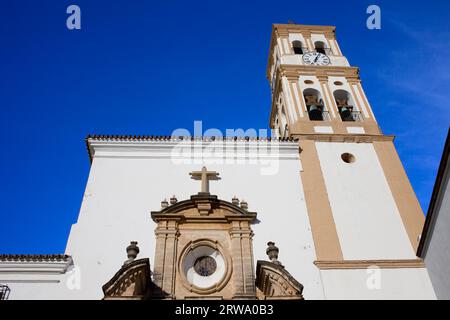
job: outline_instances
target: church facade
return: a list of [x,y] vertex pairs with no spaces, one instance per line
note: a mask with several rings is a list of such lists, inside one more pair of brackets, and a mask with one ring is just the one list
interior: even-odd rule
[[156,136],[88,136],[86,140],[91,168],[78,219],[72,227],[64,255],[0,255],[0,283],[11,299],[359,299],[436,299],[425,264],[416,254],[424,222],[424,216],[393,144],[394,137],[382,134],[361,84],[358,68],[351,66],[339,48],[334,27],[276,24],[272,29],[267,72],[272,97],[269,123],[274,132],[271,138]]

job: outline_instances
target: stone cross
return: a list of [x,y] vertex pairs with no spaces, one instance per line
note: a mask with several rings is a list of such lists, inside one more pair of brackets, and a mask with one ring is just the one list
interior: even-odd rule
[[219,180],[219,173],[218,173],[214,171],[207,171],[207,167],[202,167],[202,171],[195,171],[188,173],[190,174],[192,179],[197,180],[201,180],[201,193],[209,193],[209,180]]

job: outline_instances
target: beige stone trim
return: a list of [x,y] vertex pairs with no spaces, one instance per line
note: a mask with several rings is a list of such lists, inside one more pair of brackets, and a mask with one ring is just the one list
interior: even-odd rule
[[320,260],[343,260],[343,256],[328,196],[315,144],[315,141],[307,140],[300,141],[302,168],[301,177],[304,188],[305,199],[313,236],[317,259]]
[[307,117],[307,111],[306,104],[304,99],[302,90],[300,85],[298,84],[300,83],[296,83],[297,95],[298,93],[301,108],[302,114],[301,112],[302,117]]
[[[395,136],[377,135],[351,134],[292,134],[293,137],[301,141],[306,140],[311,140],[321,142],[342,142],[371,143],[377,141],[383,142],[388,141],[393,141]],[[325,124],[328,122],[320,122]]]
[[285,54],[284,47],[282,43],[282,38],[277,38],[277,45],[280,51],[280,54],[283,55]]
[[[366,108],[368,112],[374,121],[376,121],[374,114],[370,106],[366,96],[362,88],[360,81],[356,81],[356,83],[355,84],[361,97]],[[352,87],[351,84],[350,86]]]
[[356,94],[356,93],[352,84],[349,84],[349,85],[353,99],[356,105],[358,111],[362,112],[363,111],[359,100],[357,95]]
[[332,120],[336,119],[336,113],[333,107],[333,105],[331,101],[330,102],[331,98],[328,92],[326,89],[326,85],[327,81],[326,78],[319,78],[319,80],[322,92],[324,97],[326,101],[327,111],[330,113],[331,117]]
[[295,110],[294,111],[296,115],[295,119],[297,120],[297,119],[301,117],[300,110],[301,106],[300,106],[298,94],[296,90],[295,82],[291,81],[288,81],[290,88],[290,92],[291,96],[294,106]]
[[281,41],[284,47],[284,53],[288,55],[293,54],[293,50],[290,43],[288,38],[287,36],[283,36],[282,38],[281,36]]
[[339,46],[336,40],[334,39],[330,40],[333,42],[335,47],[337,50],[339,56],[343,56],[342,51],[341,51]]
[[411,268],[425,268],[425,264],[422,259],[411,259],[409,260],[348,260],[340,261],[322,260],[314,261],[314,263],[319,269],[324,270],[349,269],[365,269],[375,266],[382,269],[388,269]]
[[273,30],[280,35],[287,35],[290,33],[313,33],[324,34],[326,38],[331,39],[335,39],[335,32],[336,26],[325,26],[311,25],[289,24],[273,24]]
[[420,241],[419,236],[421,235],[425,220],[423,212],[405,171],[392,141],[375,141],[373,144],[379,160],[390,188],[404,225],[414,251],[416,252]]
[[[305,135],[306,136],[313,140],[330,141],[336,140],[341,142],[346,141],[367,142],[371,142],[375,140],[379,140],[382,141],[391,139],[393,138],[384,138],[377,123],[370,119],[364,118],[364,120],[360,122],[357,121],[353,122],[349,122],[341,121],[340,117],[331,121],[310,121],[308,117],[304,117],[295,122],[290,129],[290,135],[296,137],[302,137],[303,140]],[[335,138],[327,134],[321,134],[318,136],[314,129],[315,126],[332,126]],[[347,129],[350,127],[360,127],[364,129],[364,133],[358,134],[350,134]],[[302,108],[305,108],[304,104]]]
[[[335,100],[334,95],[331,91],[328,81],[327,80],[324,84],[325,87],[327,92],[330,97],[331,101],[331,107],[335,110],[338,115],[339,113],[339,111]],[[336,118],[339,118],[337,115]]]
[[286,76],[298,77],[301,76],[308,76],[308,75],[317,77],[324,76],[331,77],[329,76],[341,77],[345,77],[350,82],[359,80],[359,69],[356,67],[325,66],[296,65],[282,64],[279,68],[279,72]]
[[308,49],[309,51],[313,51],[315,49],[311,39],[310,36],[310,34],[308,38],[305,38],[307,43]]

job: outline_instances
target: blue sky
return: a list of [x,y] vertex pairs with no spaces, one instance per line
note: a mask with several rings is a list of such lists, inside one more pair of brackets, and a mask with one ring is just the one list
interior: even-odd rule
[[[397,135],[396,146],[424,210],[428,208],[429,201],[450,120],[448,101],[450,94],[450,3],[446,1],[285,1],[176,1],[154,2],[139,0],[129,1],[55,0],[0,2],[0,70],[1,152],[0,253],[63,253],[71,225],[76,221],[89,171],[89,162],[84,140],[87,133],[110,134],[139,134],[170,135],[174,128],[192,129],[194,120],[202,120],[204,128],[264,128],[268,126],[270,94],[265,72],[272,23],[284,23],[290,20],[303,24],[336,25],[339,44],[352,65],[360,67],[364,88],[384,133]],[[82,30],[70,32],[66,27],[66,8],[71,4],[79,4],[82,14]],[[382,30],[375,31],[366,29],[366,7],[371,4],[380,5],[382,12]]]

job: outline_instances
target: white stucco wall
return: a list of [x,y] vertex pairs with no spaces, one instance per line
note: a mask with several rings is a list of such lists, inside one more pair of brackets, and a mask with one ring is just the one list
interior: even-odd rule
[[[153,267],[154,259],[155,239],[154,235],[155,223],[151,220],[150,211],[160,209],[160,201],[175,194],[179,201],[186,199],[200,190],[200,182],[190,179],[189,171],[200,170],[204,164],[210,170],[217,170],[220,174],[221,180],[211,182],[210,190],[220,198],[229,201],[235,196],[248,202],[250,211],[256,211],[259,222],[253,226],[255,266],[257,260],[268,260],[265,252],[268,241],[274,241],[280,249],[280,260],[294,277],[305,286],[304,296],[309,299],[323,299],[323,292],[319,271],[312,263],[316,258],[300,177],[300,164],[297,143],[286,143],[281,147],[282,159],[276,162],[280,169],[271,175],[261,175],[261,168],[269,168],[262,160],[253,165],[249,159],[241,159],[245,164],[216,164],[215,161],[222,158],[207,157],[198,163],[192,164],[175,164],[170,157],[171,146],[169,142],[165,143],[142,142],[144,143],[99,143],[94,147],[96,151],[79,216],[77,223],[73,225],[65,253],[72,256],[75,264],[81,271],[81,290],[65,290],[60,296],[66,298],[99,299],[103,297],[102,287],[119,269],[126,258],[125,247],[133,240],[139,241],[140,253],[138,258],[148,257]],[[32,298],[47,298],[50,290],[33,293]],[[239,143],[240,147],[247,147],[250,143]],[[29,297],[28,293],[23,292],[23,297]],[[14,291],[18,291],[21,287],[15,287]],[[54,287],[54,283],[47,288]]]
[[[317,142],[316,146],[335,223],[344,259],[351,260],[398,259],[415,259],[416,255],[411,245],[382,168],[372,144],[366,143],[343,143]],[[348,164],[341,160],[342,153],[352,153],[356,159],[355,163]]]
[[324,288],[326,299],[337,300],[432,300],[436,299],[426,268],[404,268],[402,269],[363,269],[353,270],[349,269],[345,270],[321,270],[321,276],[324,284]]
[[449,248],[450,244],[450,203],[449,164],[447,163],[447,167],[445,171],[439,194],[437,198],[434,211],[425,243],[423,256],[429,272],[436,294],[439,299],[450,300],[450,252]]

